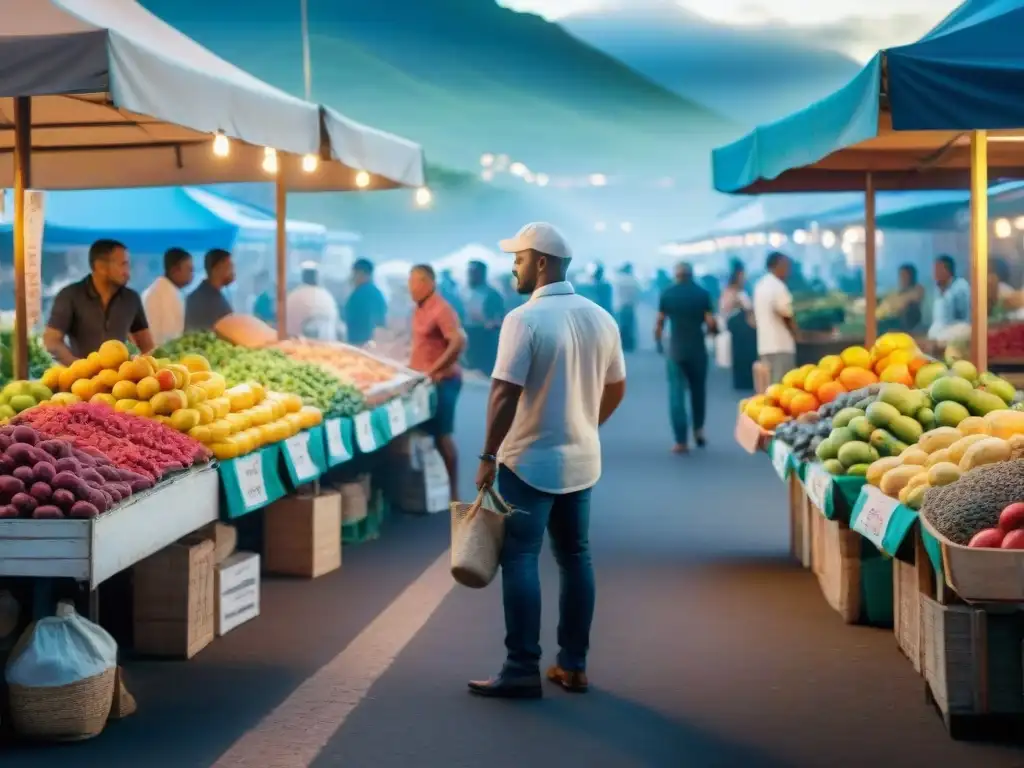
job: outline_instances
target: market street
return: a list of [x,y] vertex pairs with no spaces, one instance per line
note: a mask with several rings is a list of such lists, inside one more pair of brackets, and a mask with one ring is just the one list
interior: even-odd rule
[[[604,477],[595,494],[592,535],[599,592],[589,672],[594,690],[585,697],[549,690],[540,702],[485,701],[467,696],[464,681],[496,673],[503,657],[500,592],[496,585],[479,593],[452,587],[441,560],[448,540],[448,518],[390,519],[380,541],[345,550],[343,570],[312,582],[266,579],[263,588],[263,615],[212,645],[190,662],[131,662],[126,671],[140,711],[92,741],[69,747],[21,748],[3,754],[3,762],[19,768],[66,765],[202,767],[211,766],[394,768],[454,766],[500,768],[735,766],[851,766],[878,765],[1020,766],[1024,752],[1010,748],[953,742],[924,698],[923,684],[887,630],[845,626],[827,606],[812,575],[789,561],[784,491],[766,458],[745,456],[731,439],[736,404],[725,374],[712,373],[708,450],[685,457],[670,456],[662,362],[650,352],[631,357],[628,398],[604,431]],[[481,441],[485,388],[465,387],[457,430],[468,479]],[[549,556],[545,561],[545,652],[553,656],[557,575]]]

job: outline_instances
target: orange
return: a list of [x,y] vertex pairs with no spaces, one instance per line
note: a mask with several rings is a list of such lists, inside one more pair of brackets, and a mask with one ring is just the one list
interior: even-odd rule
[[789,409],[792,399],[800,394],[803,391],[794,387],[790,387],[785,390],[780,397],[778,402],[778,406],[785,410]]
[[833,377],[826,371],[816,369],[807,376],[805,380],[803,389],[808,392],[815,393],[819,390],[821,386],[833,380]]
[[779,408],[770,406],[762,408],[757,420],[759,426],[766,430],[773,431],[777,426],[789,420],[786,414]]
[[908,364],[908,368],[911,375],[915,376],[920,369],[932,361],[925,357],[918,355],[911,360]]
[[841,394],[847,391],[845,387],[840,382],[832,381],[821,386],[817,391],[818,400],[823,403],[828,403],[832,401]]
[[819,403],[816,397],[810,393],[800,392],[790,400],[788,411],[792,416],[798,416],[818,409]]
[[828,372],[833,379],[836,378],[844,366],[842,359],[839,355],[827,355],[820,360],[818,364],[819,369]]
[[846,367],[839,375],[838,380],[847,391],[854,391],[878,382],[878,377],[870,370],[864,368],[852,367]]
[[894,363],[887,366],[882,373],[880,377],[881,381],[887,383],[902,383],[909,387],[914,387],[914,380],[906,363]]
[[805,376],[800,369],[793,369],[784,375],[780,383],[785,387],[789,388],[802,386]]
[[871,353],[865,348],[861,346],[852,346],[843,350],[840,356],[844,366],[866,368],[870,366],[871,362]]
[[786,388],[783,384],[777,383],[769,386],[765,391],[764,396],[774,403],[778,404],[780,397]]

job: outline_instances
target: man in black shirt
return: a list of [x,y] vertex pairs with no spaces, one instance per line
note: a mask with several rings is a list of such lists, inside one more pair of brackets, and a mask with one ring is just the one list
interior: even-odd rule
[[710,294],[695,282],[690,264],[680,263],[675,270],[676,283],[661,293],[655,330],[655,341],[659,353],[663,352],[662,338],[666,318],[670,323],[669,351],[667,359],[669,385],[670,413],[675,441],[673,453],[687,453],[689,424],[685,400],[689,388],[695,440],[700,448],[706,444],[703,428],[705,419],[708,359],[704,333],[717,333]]
[[105,340],[126,341],[130,338],[144,355],[155,348],[140,294],[126,286],[130,276],[130,263],[127,249],[122,243],[112,240],[101,239],[93,243],[89,251],[90,275],[78,282],[65,286],[55,298],[44,334],[44,343],[48,351],[59,363],[67,365],[97,350]]
[[185,332],[201,330],[212,331],[220,320],[232,314],[234,310],[222,291],[235,281],[235,271],[231,254],[224,249],[212,249],[205,255],[204,262],[206,277],[187,299],[185,309]]

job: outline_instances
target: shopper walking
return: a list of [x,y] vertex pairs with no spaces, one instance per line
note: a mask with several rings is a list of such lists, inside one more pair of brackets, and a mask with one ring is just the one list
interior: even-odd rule
[[757,334],[757,350],[761,361],[768,367],[771,383],[779,382],[785,374],[796,366],[796,345],[795,338],[796,326],[793,314],[792,296],[785,282],[790,273],[791,263],[787,256],[779,252],[773,252],[766,259],[766,273],[756,284],[753,296],[754,315]]
[[420,427],[432,435],[436,446],[445,464],[449,479],[452,497],[457,499],[458,487],[458,456],[453,436],[456,407],[462,384],[462,374],[457,362],[465,346],[465,334],[454,310],[437,290],[434,269],[428,265],[419,265],[412,268],[408,283],[410,297],[416,305],[412,319],[412,331],[410,367],[425,374],[435,383],[436,407],[434,418]]
[[572,253],[560,233],[548,223],[527,224],[514,238],[500,242],[501,250],[515,254],[514,272],[520,294],[530,294],[530,300],[507,315],[501,329],[488,407],[486,435],[476,479],[478,489],[496,485],[499,492],[517,513],[506,520],[501,562],[507,657],[501,672],[491,680],[469,682],[469,691],[482,697],[533,698],[541,697],[540,666],[541,595],[538,562],[545,531],[549,532],[552,548],[560,569],[561,582],[558,661],[546,672],[549,680],[573,692],[587,691],[586,665],[595,599],[595,588],[588,536],[591,491],[601,475],[601,452],[598,428],[617,408],[625,393],[625,363],[616,323],[609,313],[576,293],[566,278]]
[[661,295],[654,333],[656,348],[660,354],[664,353],[662,338],[666,319],[670,325],[669,350],[666,362],[669,386],[670,417],[675,441],[672,451],[680,455],[688,451],[689,420],[686,407],[686,396],[689,391],[695,441],[698,447],[706,446],[704,431],[708,361],[708,354],[705,339],[707,333],[717,332],[710,294],[695,282],[690,264],[679,263],[675,271],[676,283]]
[[636,308],[642,293],[642,286],[634,274],[632,263],[625,263],[618,272],[614,285],[613,297],[616,316],[619,326],[622,345],[625,352],[633,352],[636,348]]

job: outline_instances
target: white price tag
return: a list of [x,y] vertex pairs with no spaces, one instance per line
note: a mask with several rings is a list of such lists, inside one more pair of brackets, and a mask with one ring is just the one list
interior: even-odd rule
[[303,481],[311,480],[320,474],[310,455],[308,446],[309,438],[309,432],[301,432],[285,440],[285,447],[288,452],[290,459],[298,480]]
[[328,451],[333,462],[341,462],[351,459],[351,455],[345,445],[342,433],[342,424],[341,419],[330,419],[326,424]]
[[832,478],[822,467],[813,464],[808,470],[809,474],[807,480],[807,494],[813,504],[823,513],[826,511],[825,499],[830,490]]
[[387,411],[392,438],[396,437],[407,431],[407,421],[404,403],[399,397],[389,402],[387,406]]
[[372,452],[377,448],[373,431],[370,411],[363,411],[355,416],[354,421],[356,437],[356,442],[360,450],[366,453]]
[[419,422],[427,421],[430,417],[430,391],[427,385],[422,385],[414,388],[413,397],[414,409]]
[[772,462],[780,479],[786,480],[788,476],[789,468],[788,464],[791,453],[789,447],[776,439],[772,444]]
[[881,549],[883,541],[892,517],[898,505],[898,501],[887,496],[877,489],[866,485],[862,492],[865,498],[861,510],[854,523],[852,528]]
[[258,451],[247,456],[242,457],[235,460],[235,467],[244,505],[247,510],[255,509],[267,503],[268,498],[263,471],[262,456]]

